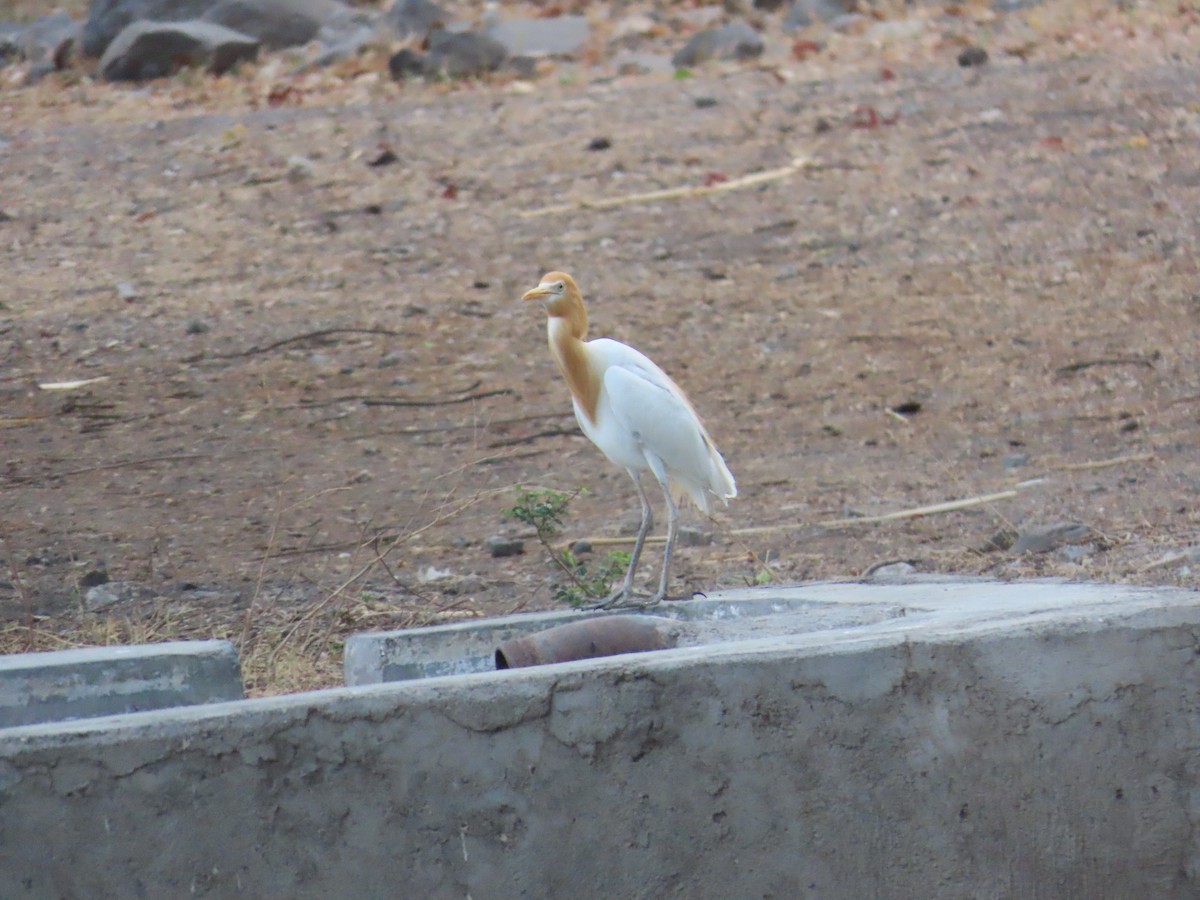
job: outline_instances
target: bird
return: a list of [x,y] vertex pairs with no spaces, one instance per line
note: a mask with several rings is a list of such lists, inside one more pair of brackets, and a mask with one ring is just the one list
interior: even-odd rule
[[[547,329],[550,351],[571,393],[575,415],[581,430],[611,462],[625,470],[634,482],[641,505],[641,522],[623,584],[595,607],[652,606],[666,597],[672,552],[677,537],[679,514],[676,498],[689,497],[702,512],[711,514],[716,500],[724,504],[738,495],[734,478],[687,395],[658,365],[633,347],[609,338],[587,340],[588,316],[579,287],[569,274],[554,270],[543,276],[537,286],[523,293],[523,301],[540,301],[548,316]],[[665,498],[668,525],[663,564],[657,592],[641,601],[633,590],[633,580],[646,539],[653,522],[653,511],[641,479],[647,471],[653,476]]]

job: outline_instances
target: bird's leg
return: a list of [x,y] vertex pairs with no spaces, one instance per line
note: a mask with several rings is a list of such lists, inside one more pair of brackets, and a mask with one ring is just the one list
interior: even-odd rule
[[658,590],[650,599],[647,605],[653,605],[665,599],[667,591],[669,572],[673,548],[677,536],[679,515],[677,507],[664,478],[660,480],[666,503],[668,518],[667,538],[664,553],[663,566]]
[[591,608],[604,609],[623,605],[623,601],[633,596],[633,581],[646,538],[653,523],[653,512],[639,477],[633,469],[627,470],[636,487],[641,504],[642,519],[628,568],[622,586],[608,595],[604,600]]

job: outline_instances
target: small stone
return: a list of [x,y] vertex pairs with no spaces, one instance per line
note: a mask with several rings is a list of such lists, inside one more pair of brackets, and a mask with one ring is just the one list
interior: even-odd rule
[[1026,465],[1030,462],[1030,458],[1029,454],[1021,452],[1008,454],[1002,458],[1002,464],[1005,469],[1015,469]]
[[979,551],[986,553],[1005,551],[1011,548],[1016,541],[1018,536],[1015,530],[1008,528],[1001,528],[990,536],[984,543]]
[[671,251],[667,247],[661,246],[656,246],[652,252],[652,258],[659,261],[669,259],[672,255]]
[[88,588],[105,584],[109,582],[109,576],[107,572],[104,568],[98,568],[87,571],[78,581],[80,588]]
[[140,296],[135,286],[129,282],[121,282],[116,285],[117,293],[120,299],[126,302],[130,302],[136,299]]
[[880,566],[872,571],[869,576],[869,580],[875,582],[884,582],[904,579],[917,573],[917,567],[906,561],[899,561]]
[[218,24],[259,40],[266,48],[279,49],[302,45],[315,38],[322,24],[345,7],[336,0],[218,0],[202,15],[201,20]]
[[294,182],[298,182],[312,177],[315,172],[315,165],[313,161],[307,157],[300,155],[292,155],[287,160],[286,166],[288,180]]
[[425,56],[411,49],[405,48],[399,50],[389,58],[388,65],[389,73],[393,80],[403,80],[408,77],[425,75],[431,71],[430,65]]
[[589,151],[602,151],[610,149],[612,145],[611,140],[606,137],[596,137],[589,142],[586,148]]
[[34,62],[53,61],[61,46],[66,42],[74,41],[81,34],[82,26],[64,13],[58,12],[36,19],[22,30],[19,37],[19,48],[24,59]]
[[713,532],[689,526],[684,526],[679,528],[677,535],[677,540],[681,546],[707,546],[712,544],[714,539]]
[[381,23],[392,30],[397,36],[402,38],[411,35],[423,35],[436,26],[445,26],[453,22],[453,17],[437,4],[428,0],[395,0],[381,19]]
[[854,11],[857,0],[794,0],[784,20],[784,31],[793,31],[805,28],[817,21],[830,22]]
[[186,333],[190,335],[195,335],[207,333],[210,329],[210,326],[205,322],[198,320],[191,320],[186,327]]
[[133,599],[137,593],[137,589],[135,585],[125,582],[113,582],[97,585],[88,589],[84,597],[84,604],[86,608],[93,611],[103,609],[118,603]]
[[963,49],[958,55],[957,62],[960,67],[966,68],[984,66],[988,61],[989,57],[987,51],[979,46],[972,45]]
[[672,58],[672,64],[678,68],[689,68],[713,60],[747,60],[760,56],[765,49],[762,37],[754,28],[739,19],[721,27],[707,29],[697,33]]
[[593,546],[591,542],[586,540],[577,540],[571,545],[570,549],[571,553],[577,556],[593,552]]
[[1098,547],[1093,543],[1088,543],[1076,545],[1072,544],[1059,548],[1057,552],[1057,556],[1067,563],[1078,563],[1095,553]]
[[705,97],[695,97],[694,102],[697,109],[705,109],[714,107],[718,105],[718,100],[713,97],[703,96]]
[[493,535],[487,539],[486,544],[492,558],[501,558],[524,554],[524,540],[506,537],[501,535]]
[[127,27],[108,45],[97,67],[97,72],[107,81],[137,81],[169,76],[184,66],[202,66],[214,74],[223,74],[239,62],[257,58],[259,43],[256,39],[216,24],[198,21],[174,22],[137,21]]
[[1075,522],[1063,522],[1045,526],[1029,528],[1022,531],[1010,550],[1015,556],[1027,553],[1044,553],[1067,544],[1080,544],[1086,542],[1093,532],[1089,526]]

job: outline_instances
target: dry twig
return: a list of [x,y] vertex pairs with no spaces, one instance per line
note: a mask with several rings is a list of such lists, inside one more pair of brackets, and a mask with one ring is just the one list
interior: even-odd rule
[[812,166],[811,161],[799,157],[789,165],[707,185],[689,185],[606,198],[584,199],[538,208],[521,213],[521,218],[532,218],[569,212],[581,209],[606,209],[632,204],[710,195],[716,193],[747,188],[788,177]]

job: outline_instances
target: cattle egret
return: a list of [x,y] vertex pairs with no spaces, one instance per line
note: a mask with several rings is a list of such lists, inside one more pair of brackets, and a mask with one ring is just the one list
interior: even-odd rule
[[[615,464],[626,470],[636,486],[642,509],[642,518],[624,583],[598,606],[651,605],[665,598],[672,552],[678,528],[677,497],[688,496],[704,513],[711,513],[714,498],[725,503],[737,493],[733,477],[686,395],[664,371],[640,352],[618,341],[604,338],[586,341],[588,319],[581,293],[571,275],[552,271],[534,288],[524,293],[522,300],[540,300],[548,315],[549,348],[571,392],[577,421],[584,434]],[[634,600],[633,577],[654,516],[640,477],[647,470],[654,476],[664,494],[669,525],[658,591],[643,602]]]

